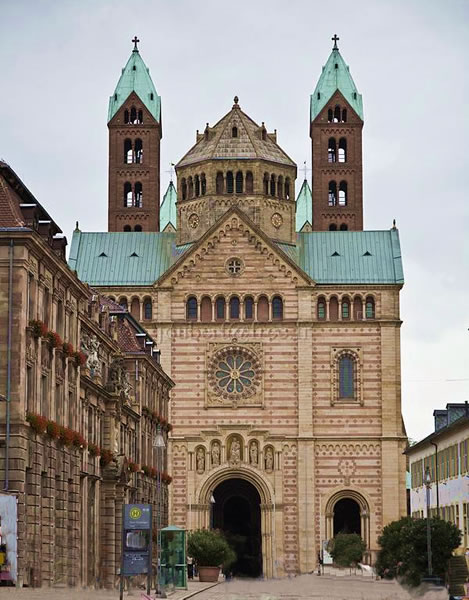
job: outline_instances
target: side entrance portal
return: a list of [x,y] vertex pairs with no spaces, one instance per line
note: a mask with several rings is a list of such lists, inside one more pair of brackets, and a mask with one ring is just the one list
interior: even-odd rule
[[222,481],[214,490],[211,505],[212,514],[211,519],[212,527],[222,530],[237,554],[237,560],[231,568],[233,575],[249,577],[258,577],[262,575],[262,550],[261,527],[261,500],[259,494],[254,485],[244,479],[235,478]]

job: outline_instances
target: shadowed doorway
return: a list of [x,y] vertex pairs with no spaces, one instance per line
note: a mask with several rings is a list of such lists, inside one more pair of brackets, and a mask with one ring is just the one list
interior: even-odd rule
[[334,517],[333,521],[334,527],[333,532],[335,537],[338,533],[348,533],[346,534],[355,533],[361,535],[360,505],[353,499],[349,498],[343,498],[337,502],[334,507]]
[[212,505],[211,521],[214,528],[222,530],[237,554],[237,559],[231,569],[232,575],[244,577],[258,577],[262,575],[261,515],[260,510],[260,497],[258,492],[252,484],[243,479],[233,478],[222,482],[214,489],[213,496],[215,501]]

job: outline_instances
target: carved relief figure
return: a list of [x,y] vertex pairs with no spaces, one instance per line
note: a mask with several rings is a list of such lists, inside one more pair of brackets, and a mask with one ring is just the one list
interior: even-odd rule
[[272,471],[273,469],[274,458],[273,451],[271,447],[266,448],[265,457],[265,467],[266,471]]
[[230,451],[229,462],[232,465],[238,465],[241,461],[241,446],[239,441],[238,438],[234,438],[231,443]]
[[109,379],[106,385],[107,390],[120,396],[122,395],[125,401],[129,401],[132,388],[129,378],[129,375],[125,368],[123,359],[117,356],[113,361],[110,367],[109,374]]
[[86,366],[92,373],[92,375],[101,375],[101,366],[98,355],[99,346],[99,342],[96,335],[83,335],[81,342],[81,349],[88,357],[87,361]]
[[220,446],[219,442],[215,441],[212,446],[211,457],[211,461],[212,467],[215,467],[220,465]]
[[258,446],[256,441],[252,441],[250,444],[250,452],[249,450],[250,456],[250,464],[257,466],[258,464]]
[[205,470],[205,453],[203,448],[199,447],[196,454],[197,472],[202,474]]

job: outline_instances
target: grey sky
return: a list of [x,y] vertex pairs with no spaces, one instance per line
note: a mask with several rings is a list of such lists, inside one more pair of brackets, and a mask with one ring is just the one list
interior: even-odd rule
[[[450,402],[469,400],[468,315],[469,220],[467,183],[469,2],[465,0],[398,0],[392,1],[240,0],[140,0],[136,2],[118,0],[42,1],[0,0],[0,55],[2,59],[0,153],[52,215],[69,239],[77,219],[83,231],[107,229],[107,104],[132,48],[131,39],[137,33],[141,51],[163,103],[162,194],[168,183],[169,162],[176,162],[195,142],[195,130],[214,123],[231,108],[233,96],[238,94],[241,108],[256,121],[278,131],[279,143],[301,168],[305,159],[310,167],[309,98],[332,48],[331,35],[340,35],[339,47],[363,96],[365,115],[364,140],[364,183],[365,229],[388,229],[395,217],[400,231],[406,280],[402,296],[402,348],[403,410],[409,437],[421,438],[432,430],[432,411]],[[297,192],[304,176],[299,170]]]

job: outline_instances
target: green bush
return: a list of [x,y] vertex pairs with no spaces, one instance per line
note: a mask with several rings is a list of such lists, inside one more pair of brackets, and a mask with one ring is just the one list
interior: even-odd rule
[[[410,517],[404,517],[387,525],[378,541],[381,547],[375,567],[378,574],[386,578],[397,578],[407,585],[418,586],[422,578],[427,572],[427,519],[414,519]],[[461,534],[458,528],[454,525],[438,518],[431,518],[432,560],[433,574],[444,578],[448,560],[452,556],[452,551],[460,545]]]
[[222,565],[226,567],[236,561],[236,556],[234,552],[223,535],[219,531],[202,529],[189,533],[188,540],[188,547],[187,551],[189,556],[193,558],[199,566],[218,566]]
[[362,560],[362,556],[366,549],[366,544],[357,533],[349,534],[340,533],[331,540],[328,545],[328,549],[333,559],[335,564],[344,567],[349,567],[354,566]]

